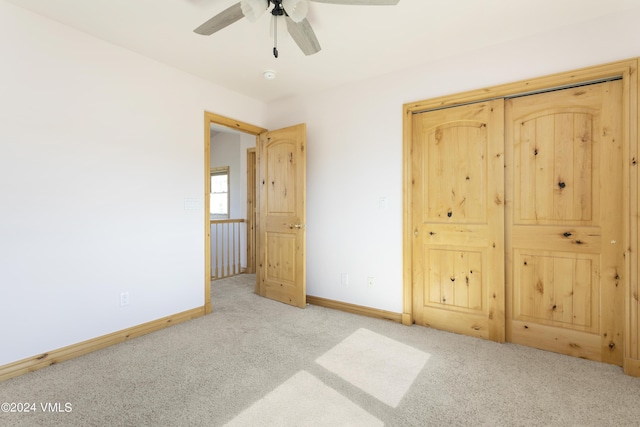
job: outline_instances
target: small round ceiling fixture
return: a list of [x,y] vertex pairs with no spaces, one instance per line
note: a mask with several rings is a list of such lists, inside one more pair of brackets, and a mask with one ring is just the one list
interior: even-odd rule
[[264,78],[267,80],[271,80],[275,79],[276,75],[276,72],[272,70],[265,70],[263,74]]

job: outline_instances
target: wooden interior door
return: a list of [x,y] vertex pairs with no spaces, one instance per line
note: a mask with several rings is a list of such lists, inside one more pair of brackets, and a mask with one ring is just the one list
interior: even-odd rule
[[306,307],[306,265],[305,260],[306,224],[306,125],[301,125],[264,133],[260,135],[257,153],[259,169],[259,255],[257,276],[259,295],[302,308]]
[[413,119],[412,156],[412,226],[414,237],[412,243],[413,314],[416,323],[454,332],[504,342],[504,336],[504,142],[503,138],[504,120],[503,99],[416,114]]
[[512,99],[506,104],[507,212],[507,341],[599,361],[621,365],[623,353],[624,284],[622,276],[624,269],[622,229],[622,174],[621,131],[622,81],[614,81]]

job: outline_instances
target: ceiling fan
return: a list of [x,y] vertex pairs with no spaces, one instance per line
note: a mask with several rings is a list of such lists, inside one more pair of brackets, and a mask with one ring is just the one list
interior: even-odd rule
[[273,53],[276,58],[278,57],[277,42],[277,17],[284,16],[288,31],[292,38],[305,55],[313,55],[321,50],[318,40],[306,17],[308,10],[308,1],[320,3],[350,5],[396,5],[400,0],[241,0],[204,23],[194,30],[195,33],[208,36],[245,17],[253,23],[268,9],[272,6],[270,13],[273,17],[274,29],[274,44]]

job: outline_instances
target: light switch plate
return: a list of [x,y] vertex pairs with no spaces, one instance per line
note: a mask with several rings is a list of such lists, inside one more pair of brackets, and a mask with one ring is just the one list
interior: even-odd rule
[[388,202],[386,197],[380,197],[379,200],[379,208],[380,210],[384,210],[387,209]]
[[199,210],[201,206],[200,199],[196,198],[185,198],[184,201],[184,210]]
[[341,284],[344,285],[348,285],[349,283],[349,277],[348,273],[342,273],[341,276]]

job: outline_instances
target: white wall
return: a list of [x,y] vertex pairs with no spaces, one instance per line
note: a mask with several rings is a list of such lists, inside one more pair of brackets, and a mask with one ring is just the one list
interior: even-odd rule
[[[204,305],[204,209],[203,114],[205,110],[264,126],[265,105],[0,1],[0,322],[3,333],[0,349],[0,366],[5,364],[193,308]],[[196,198],[201,208],[185,211],[184,198]],[[121,291],[130,293],[130,305],[122,308],[118,305]]]
[[[406,103],[624,59],[640,56],[640,32],[636,29],[640,16],[640,8],[602,19],[450,58],[439,59],[412,69],[314,95],[291,99],[269,105],[267,127],[273,129],[303,122],[308,124],[307,145],[307,202],[307,291],[311,295],[397,312],[402,310],[402,105]],[[380,197],[387,197],[388,209],[379,210]],[[349,285],[341,285],[341,272],[349,273]],[[368,276],[374,277],[374,286],[370,290],[365,282]]]

